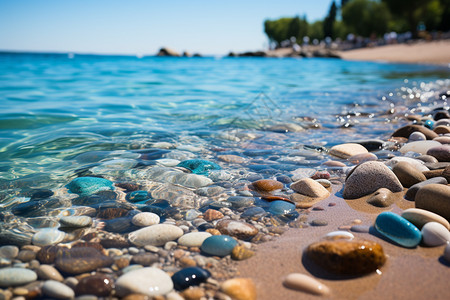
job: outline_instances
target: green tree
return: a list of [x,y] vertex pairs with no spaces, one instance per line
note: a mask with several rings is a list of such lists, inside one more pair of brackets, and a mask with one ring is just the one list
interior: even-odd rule
[[302,39],[308,32],[308,23],[306,18],[300,19],[298,16],[293,18],[281,18],[277,20],[266,20],[264,23],[264,31],[269,39],[269,41],[275,43],[276,45],[280,45],[282,41],[290,39],[291,37],[295,37],[298,40]]
[[417,36],[418,25],[422,22],[427,25],[430,26],[429,29],[436,29],[441,23],[442,13],[443,15],[442,8],[444,5],[440,4],[447,1],[431,0],[382,0],[389,8],[391,12],[395,17],[403,19],[407,25],[407,29],[413,33],[413,36]]
[[347,3],[342,9],[342,18],[343,22],[350,32],[363,36],[368,37],[374,34],[378,36],[382,35],[387,32],[390,19],[390,13],[385,3],[368,0],[354,0]]
[[321,40],[324,39],[323,26],[323,22],[324,21],[320,20],[313,23],[308,26],[308,30],[307,34],[312,40],[315,39]]
[[333,1],[331,5],[327,16],[324,20],[323,25],[323,30],[325,37],[329,37],[334,38],[334,34],[333,29],[336,18],[337,11],[337,7],[335,1]]
[[440,1],[442,13],[441,16],[441,21],[437,29],[439,30],[446,31],[450,30],[450,0],[442,0]]

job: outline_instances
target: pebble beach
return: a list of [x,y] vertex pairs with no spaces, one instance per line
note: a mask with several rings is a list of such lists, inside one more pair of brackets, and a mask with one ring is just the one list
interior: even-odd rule
[[[51,176],[41,172],[1,179],[0,284],[0,299],[199,299],[243,300],[268,299],[400,299],[446,299],[450,297],[446,279],[450,273],[450,113],[448,104],[450,82],[445,79],[399,88],[391,94],[382,92],[380,105],[348,105],[325,121],[313,115],[298,115],[289,119],[279,118],[273,123],[265,121],[262,128],[234,127],[236,120],[214,133],[197,130],[195,134],[157,137],[144,143],[134,140],[126,150],[109,143],[107,147],[71,152],[61,160],[70,176]],[[265,119],[272,108],[265,103]]]

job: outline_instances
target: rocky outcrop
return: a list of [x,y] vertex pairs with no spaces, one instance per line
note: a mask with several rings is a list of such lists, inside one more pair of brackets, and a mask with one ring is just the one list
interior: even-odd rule
[[172,49],[166,47],[162,47],[157,54],[157,56],[164,56],[175,57],[179,57],[181,56],[180,53],[179,53]]

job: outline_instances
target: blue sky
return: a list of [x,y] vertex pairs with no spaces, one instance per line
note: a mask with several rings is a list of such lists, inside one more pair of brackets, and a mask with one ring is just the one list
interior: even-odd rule
[[265,49],[268,43],[263,30],[264,19],[274,19],[285,16],[306,15],[309,22],[325,18],[332,0],[226,0],[111,0],[0,0],[0,50],[73,52],[78,53],[129,54],[155,54],[161,46],[166,46],[178,51],[187,51],[191,53],[212,54],[222,55],[232,51],[238,52]]

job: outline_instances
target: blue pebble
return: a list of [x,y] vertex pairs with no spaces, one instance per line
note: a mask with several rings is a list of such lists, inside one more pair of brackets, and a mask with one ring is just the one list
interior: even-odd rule
[[426,120],[424,124],[424,126],[430,129],[433,129],[434,125],[434,121],[430,120]]
[[193,159],[189,160],[185,160],[181,162],[176,166],[181,167],[188,169],[193,173],[199,175],[208,175],[208,174],[210,170],[220,170],[221,168],[219,165],[213,162],[205,160],[197,159]]
[[126,195],[126,200],[127,200],[134,203],[136,202],[145,201],[151,199],[151,197],[147,191],[141,190],[137,190],[139,191],[134,191]]
[[69,189],[69,192],[77,194],[81,196],[85,196],[93,194],[99,191],[110,190],[114,190],[113,182],[106,179],[94,177],[80,177],[73,180],[65,186]]
[[291,213],[295,211],[295,205],[286,201],[278,200],[276,201],[271,202],[269,209],[269,212],[273,214],[274,215],[283,215]]
[[201,250],[207,254],[222,257],[231,254],[233,248],[237,245],[237,241],[231,237],[227,235],[217,235],[208,237],[204,240],[201,246]]
[[175,273],[171,278],[173,282],[175,289],[180,291],[190,287],[191,286],[196,286],[204,282],[211,276],[210,272],[204,269],[197,267],[189,267],[181,270]]
[[422,238],[422,235],[420,230],[406,219],[398,215],[391,212],[384,212],[379,214],[375,222],[375,227],[380,234],[402,246],[410,248],[416,247],[420,242]]

